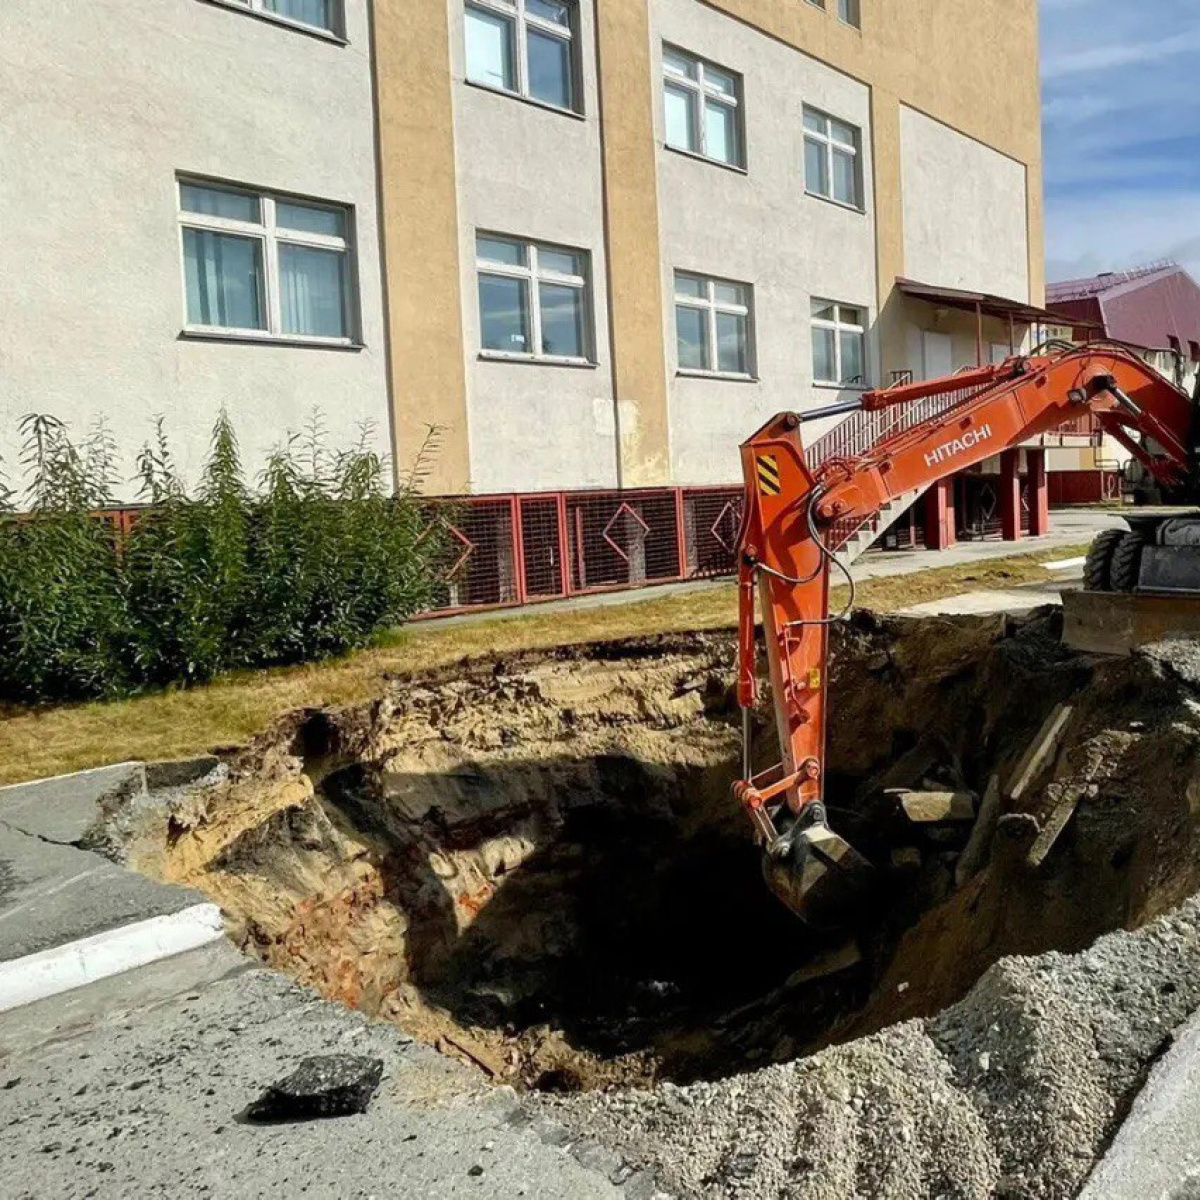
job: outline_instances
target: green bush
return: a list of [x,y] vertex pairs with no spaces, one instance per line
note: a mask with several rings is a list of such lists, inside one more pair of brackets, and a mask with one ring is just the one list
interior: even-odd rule
[[425,447],[412,474],[393,495],[384,461],[369,448],[369,430],[352,450],[330,453],[318,422],[269,458],[257,488],[246,486],[233,427],[223,413],[216,425],[198,488],[190,495],[175,467],[161,424],[138,458],[142,498],[147,505],[126,538],[119,540],[94,512],[112,506],[114,446],[101,426],[77,450],[61,423],[40,415],[24,421],[22,463],[28,477],[29,515],[13,516],[13,499],[0,480],[0,501],[9,512],[0,522],[0,698],[54,700],[118,695],[149,686],[201,682],[230,669],[302,662],[347,652],[428,605],[433,598],[440,541],[415,495],[430,446]]
[[126,688],[127,677],[120,651],[125,613],[119,567],[109,529],[89,513],[111,503],[114,448],[103,426],[97,427],[81,449],[72,444],[62,423],[45,416],[29,416],[22,423],[22,460],[30,480],[30,519],[6,518],[0,548],[0,695],[7,697],[54,697],[97,695]]

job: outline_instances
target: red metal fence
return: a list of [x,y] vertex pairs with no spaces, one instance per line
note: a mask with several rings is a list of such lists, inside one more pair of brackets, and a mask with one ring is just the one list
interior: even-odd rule
[[[736,571],[736,545],[744,505],[741,486],[667,487],[627,491],[544,492],[435,498],[429,502],[430,522],[440,527],[445,543],[435,604],[419,618],[523,605],[587,594],[731,575]],[[881,542],[890,549],[922,544],[920,507],[903,516]],[[136,508],[99,513],[121,535],[138,516]],[[1057,472],[1049,475],[1053,501],[1077,502],[1084,497],[1064,496]],[[992,532],[985,513],[980,532]],[[963,497],[958,506],[965,517],[969,506]]]
[[1122,495],[1122,472],[1114,470],[1096,470],[1092,471],[1075,471],[1049,472],[1048,477],[1049,501],[1052,506],[1119,501]]
[[530,603],[585,594],[724,575],[736,570],[736,541],[742,513],[742,491],[740,486],[492,495],[445,498],[432,503],[431,518],[441,526],[447,544],[436,605],[425,616]]

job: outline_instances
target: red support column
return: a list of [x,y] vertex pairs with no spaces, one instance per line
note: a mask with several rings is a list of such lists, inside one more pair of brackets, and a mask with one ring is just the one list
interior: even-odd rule
[[559,492],[555,494],[556,508],[556,532],[558,544],[560,575],[560,586],[561,596],[566,597],[571,594],[570,540],[569,535],[566,496],[564,492]]
[[674,512],[678,566],[677,577],[681,580],[687,579],[689,574],[687,533],[684,494],[682,487],[673,488],[674,496]]
[[1049,532],[1049,512],[1048,479],[1046,467],[1046,451],[1041,449],[1026,451],[1030,499],[1030,527],[1031,537],[1043,536]]
[[1005,541],[1015,541],[1021,539],[1021,495],[1019,470],[1020,452],[1016,449],[1002,451],[1001,458],[1000,500],[1002,536]]
[[953,484],[955,480],[951,477],[939,481],[931,486],[925,496],[924,522],[926,547],[931,550],[944,550],[956,542],[956,527]]

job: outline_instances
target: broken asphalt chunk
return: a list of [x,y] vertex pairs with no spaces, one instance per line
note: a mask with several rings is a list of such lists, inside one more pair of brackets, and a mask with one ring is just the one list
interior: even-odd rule
[[300,1120],[348,1115],[365,1112],[382,1079],[383,1063],[380,1058],[348,1055],[306,1057],[292,1074],[270,1086],[246,1112],[246,1119],[259,1123]]

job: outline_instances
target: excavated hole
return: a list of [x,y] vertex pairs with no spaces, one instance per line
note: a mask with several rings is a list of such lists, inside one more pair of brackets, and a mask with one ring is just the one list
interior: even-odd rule
[[[435,857],[424,880],[413,877],[411,857],[387,873],[386,891],[411,914],[407,940],[408,972],[421,1001],[472,1033],[447,1043],[489,1065],[500,1055],[529,1087],[563,1092],[610,1082],[720,1074],[766,1059],[784,1034],[765,1031],[744,1039],[729,1030],[732,1015],[757,1006],[829,941],[800,925],[765,891],[755,850],[740,822],[709,819],[727,805],[732,763],[689,765],[685,744],[678,764],[650,764],[617,754],[520,765],[518,786],[539,793],[552,790],[566,798],[548,829],[531,816],[511,808],[487,821],[499,841],[516,834],[534,844],[531,852],[513,867],[497,864],[493,893],[467,925],[433,877],[441,861]],[[865,995],[860,972],[811,1000],[792,1022],[797,1040],[809,1040]],[[369,809],[363,779],[356,771],[327,780],[321,793],[338,812]],[[491,768],[472,777],[478,795],[512,793],[513,782]],[[488,834],[478,827],[445,838],[443,848],[478,847]]]
[[[730,692],[732,647],[727,637],[662,638],[489,661],[396,685],[386,700],[364,708],[297,715],[254,743],[233,766],[232,780],[174,801],[161,826],[135,838],[130,857],[145,870],[208,890],[234,920],[246,948],[329,996],[390,1020],[501,1081],[554,1092],[721,1076],[805,1052],[954,1002],[1002,954],[1081,949],[1102,932],[1154,916],[1197,888],[1196,824],[1188,802],[1200,739],[1196,721],[1162,719],[1185,704],[1186,687],[1143,659],[1097,672],[1059,645],[1056,617],[883,623],[867,616],[837,634],[831,683],[831,822],[880,867],[880,891],[865,923],[837,933],[815,933],[791,917],[764,887],[748,824],[727,795],[739,756],[736,712]],[[878,798],[881,784],[984,790],[992,773],[1007,779],[1054,704],[1073,697],[1073,732],[1020,807],[1029,817],[1005,816],[985,870],[957,885],[953,876],[970,824],[915,825]],[[1030,836],[1071,786],[1085,790],[1077,815],[1041,870],[1025,866]],[[759,761],[771,758],[769,720],[759,715]],[[1171,838],[1142,837],[1147,828],[1171,829]]]

